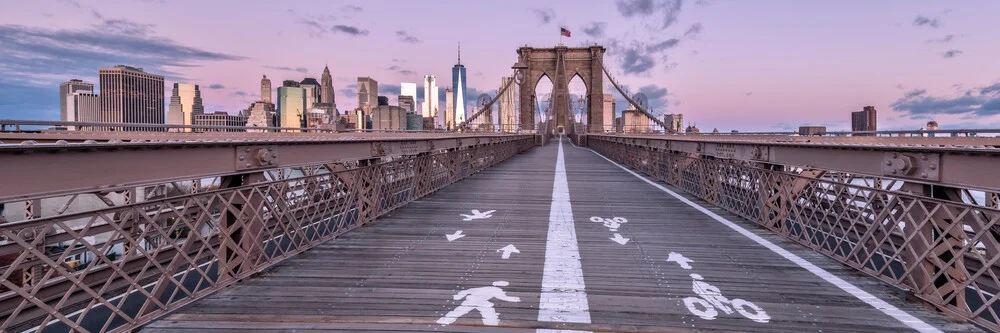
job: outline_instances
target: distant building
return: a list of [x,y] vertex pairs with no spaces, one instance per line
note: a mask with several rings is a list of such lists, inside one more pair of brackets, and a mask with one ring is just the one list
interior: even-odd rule
[[93,94],[94,91],[92,83],[88,83],[78,79],[72,79],[60,84],[60,121],[80,121],[78,116],[72,112],[71,113],[67,103],[72,95],[76,92]]
[[665,129],[668,133],[680,133],[684,131],[683,122],[683,114],[665,114],[663,122],[669,127]]
[[[936,121],[932,120],[927,122],[926,127],[928,131],[935,131],[939,129],[938,123]],[[928,133],[929,138],[930,137],[935,137],[935,133]]]
[[[417,92],[417,87],[416,83],[400,82],[400,92],[399,97],[406,96],[411,98],[414,102],[418,99]],[[417,106],[414,104],[414,108]],[[413,112],[416,112],[415,108]]]
[[[100,122],[147,124],[165,124],[165,112],[164,77],[159,75],[144,72],[142,68],[133,67],[122,65],[117,65],[111,68],[105,68],[99,69],[100,96],[102,111],[100,117]],[[163,131],[159,128],[125,127],[116,130],[131,131]]]
[[272,103],[272,90],[271,81],[264,75],[261,81],[261,95],[260,100],[266,103]]
[[458,124],[455,123],[454,114],[455,116],[454,107],[454,96],[450,88],[446,88],[445,95],[446,103],[444,115],[445,117],[443,128],[448,129],[454,129]]
[[280,127],[286,127],[299,128],[304,127],[303,120],[308,109],[306,105],[306,89],[298,87],[299,83],[294,81],[286,80],[282,87],[278,87],[277,102],[277,114],[278,120],[276,125]]
[[407,113],[411,113],[411,114],[415,112],[415,101],[413,96],[405,95],[399,95],[397,101],[397,105],[407,110]]
[[627,133],[647,133],[651,132],[651,120],[649,117],[635,109],[622,111],[622,117],[623,131]]
[[[99,122],[101,111],[100,97],[95,93],[79,91],[66,96],[66,103],[67,113],[72,116],[71,120],[65,121],[89,122]],[[96,129],[92,126],[86,126],[79,128],[70,125],[67,130],[91,130]]]
[[404,108],[396,106],[381,105],[372,109],[371,117],[372,123],[372,129],[377,130],[407,130],[407,114]]
[[423,118],[421,114],[415,113],[407,113],[407,130],[423,130]]
[[700,130],[695,126],[697,125],[689,125],[685,130],[686,133],[700,133]]
[[377,99],[377,106],[389,106],[389,98],[385,96],[378,96]]
[[[518,127],[516,108],[516,87],[511,85],[498,99],[498,121],[500,125],[500,131],[511,132],[517,131]],[[501,88],[506,85],[510,84],[514,77],[501,77]]]
[[366,107],[373,108],[378,105],[378,82],[370,77],[358,77],[357,89],[358,93],[358,108],[368,111]]
[[[167,116],[167,124],[178,125],[193,125],[194,115],[199,115],[204,113],[203,103],[198,85],[179,83],[174,83]],[[190,129],[183,129],[182,132],[190,132]]]
[[799,126],[799,135],[805,136],[820,135],[824,135],[826,132],[826,126]]
[[602,117],[603,129],[604,132],[611,132],[615,130],[614,124],[615,112],[615,102],[613,96],[610,94],[604,94],[602,98],[603,108],[603,113]]
[[331,122],[326,111],[318,108],[314,108],[309,110],[306,114],[305,127],[310,128],[329,128],[330,122]]
[[250,107],[244,112],[248,118],[246,122],[246,127],[275,127],[275,109],[273,104],[263,101],[259,101],[250,105]]
[[306,108],[311,110],[317,104],[321,102],[321,87],[319,82],[314,78],[305,78],[300,82],[299,86],[305,90]]
[[424,82],[425,87],[424,92],[422,110],[422,114],[424,118],[432,117],[436,117],[439,102],[438,97],[438,88],[436,84],[436,78],[432,75],[425,75]]
[[[195,114],[193,117],[193,124],[203,126],[229,126],[233,127],[242,126],[246,126],[248,121],[248,116],[242,113],[237,115],[232,115],[224,111],[218,111],[208,114]],[[198,132],[242,132],[245,130],[239,129],[194,129]]]
[[[865,106],[862,111],[854,112],[851,115],[852,131],[877,131],[877,116],[875,108],[872,106]],[[873,134],[858,134],[861,135],[875,135]]]
[[460,45],[459,43],[458,54],[458,61],[456,65],[454,65],[452,72],[452,89],[454,96],[453,100],[455,109],[454,123],[459,124],[466,121],[467,114],[465,108],[467,103],[466,88],[466,68],[461,64],[460,49]]
[[332,81],[332,77],[329,70],[328,66],[325,66],[321,78],[321,84],[320,103],[327,104],[335,107],[335,92],[334,87]]

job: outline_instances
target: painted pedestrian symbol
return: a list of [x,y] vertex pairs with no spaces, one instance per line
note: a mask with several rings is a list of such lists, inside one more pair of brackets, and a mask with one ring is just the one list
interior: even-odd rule
[[462,234],[462,230],[458,230],[453,234],[447,234],[445,235],[448,241],[450,242],[460,238],[465,237],[465,236],[466,235]]
[[472,215],[466,214],[458,214],[464,217],[463,221],[470,221],[478,219],[482,219],[491,218],[492,214],[497,210],[490,210],[483,212],[478,211],[480,210],[472,210]]
[[495,326],[499,325],[499,315],[494,308],[494,304],[490,301],[494,298],[509,302],[520,302],[520,297],[509,296],[499,287],[506,287],[510,283],[506,281],[495,281],[491,286],[474,288],[463,290],[453,296],[454,300],[464,300],[460,305],[438,320],[437,323],[443,325],[448,325],[455,322],[458,318],[474,310],[478,311],[482,317],[482,321],[484,325]]
[[692,268],[689,263],[694,261],[687,258],[681,254],[674,252],[670,252],[668,256],[667,262],[675,262],[679,264],[682,269],[688,270]]
[[734,311],[747,318],[760,323],[767,323],[770,319],[769,315],[760,307],[748,301],[741,299],[734,299],[730,300],[723,296],[720,289],[704,281],[704,278],[698,274],[691,274],[693,281],[693,291],[700,297],[687,297],[683,300],[685,305],[689,311],[703,319],[710,320],[714,320],[718,315],[720,310],[726,314],[733,314]]

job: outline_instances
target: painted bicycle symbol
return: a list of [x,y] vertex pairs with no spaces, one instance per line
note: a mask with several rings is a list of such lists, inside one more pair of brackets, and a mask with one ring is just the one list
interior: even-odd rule
[[720,289],[704,281],[704,278],[698,274],[689,275],[694,279],[693,284],[693,291],[700,297],[687,297],[683,299],[685,305],[689,311],[703,319],[710,320],[715,320],[720,311],[728,315],[736,312],[745,317],[759,323],[767,323],[770,319],[769,315],[761,308],[753,303],[742,299],[734,299],[730,300],[723,296]]
[[604,218],[596,216],[590,218],[591,222],[601,223],[611,231],[614,232],[618,231],[618,229],[623,223],[627,223],[628,221],[627,219],[622,217]]

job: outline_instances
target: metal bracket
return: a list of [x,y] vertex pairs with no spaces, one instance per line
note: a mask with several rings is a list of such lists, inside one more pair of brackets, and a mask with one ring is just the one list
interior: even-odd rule
[[914,153],[890,152],[884,153],[882,169],[884,176],[912,178],[925,180],[940,181],[940,154]]
[[756,160],[765,161],[769,159],[769,146],[754,146],[751,152],[751,159]]
[[371,146],[371,155],[374,156],[384,156],[385,154],[385,147],[384,147],[382,142],[373,142]]
[[278,165],[278,155],[272,146],[242,146],[236,148],[237,153],[235,162],[236,170],[241,170],[265,168],[273,167]]

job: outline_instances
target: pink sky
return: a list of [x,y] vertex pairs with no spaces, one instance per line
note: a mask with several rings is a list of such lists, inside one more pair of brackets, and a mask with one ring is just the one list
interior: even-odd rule
[[[281,80],[319,77],[325,63],[330,65],[337,91],[337,106],[343,111],[357,104],[344,90],[360,76],[371,76],[383,84],[397,85],[402,81],[419,83],[425,74],[435,75],[442,90],[451,83],[450,70],[456,59],[455,43],[462,42],[462,63],[468,67],[468,86],[481,92],[497,89],[501,76],[508,75],[519,45],[550,47],[558,42],[560,25],[574,32],[564,43],[572,46],[599,43],[610,48],[606,62],[619,81],[648,93],[668,92],[653,99],[653,105],[710,129],[752,131],[788,130],[803,124],[826,125],[833,129],[848,129],[851,112],[873,104],[879,112],[880,129],[918,128],[931,117],[946,127],[1000,127],[1000,119],[989,106],[998,98],[988,87],[1000,81],[998,1],[937,2],[841,1],[600,1],[585,5],[577,1],[506,1],[338,2],[334,1],[258,2],[236,1],[38,1],[7,4],[0,34],[6,54],[0,57],[0,118],[58,119],[55,86],[73,77],[96,82],[97,69],[130,60],[130,50],[148,50],[142,43],[164,42],[190,51],[177,56],[168,50],[136,60],[151,70],[169,71],[168,84],[178,81],[200,84],[207,111],[236,112],[257,98],[259,78],[264,73],[279,86]],[[102,49],[92,58],[67,64],[60,55],[76,55],[66,50],[52,51],[64,42],[65,32],[81,32],[99,35],[131,34],[137,45],[74,45]],[[650,47],[675,37],[678,41],[674,46],[654,51]],[[587,36],[585,26],[604,26],[603,35]],[[307,73],[272,69],[276,67],[305,68]],[[10,37],[26,31],[30,37]],[[638,58],[626,58],[631,49]],[[363,33],[351,35],[349,27]],[[224,89],[208,89],[216,83]]]

